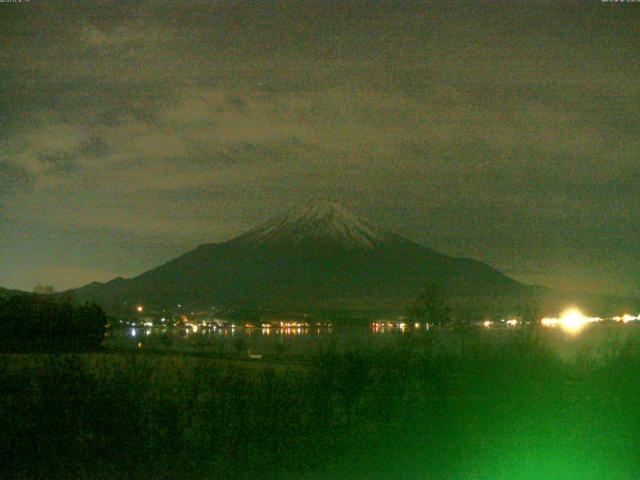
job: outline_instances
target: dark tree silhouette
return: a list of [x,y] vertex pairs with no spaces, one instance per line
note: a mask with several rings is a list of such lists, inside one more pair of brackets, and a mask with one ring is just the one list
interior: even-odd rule
[[526,296],[522,301],[519,307],[519,313],[523,321],[527,323],[536,323],[540,317],[540,309],[538,301],[535,297],[530,296]]
[[429,282],[425,287],[422,294],[410,305],[407,312],[409,317],[412,321],[425,322],[432,324],[439,325],[445,324],[451,322],[451,311],[448,297],[442,286],[435,282]]
[[57,301],[48,296],[30,295],[19,295],[0,301],[0,325],[3,330],[2,347],[15,350],[34,349],[46,350],[63,348],[82,349],[96,349],[102,341],[106,331],[107,319],[103,310],[96,304],[75,305],[68,301]]

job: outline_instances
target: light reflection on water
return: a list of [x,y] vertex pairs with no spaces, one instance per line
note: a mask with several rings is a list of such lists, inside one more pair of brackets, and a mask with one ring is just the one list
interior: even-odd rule
[[430,338],[441,344],[457,344],[476,337],[498,345],[516,335],[526,335],[534,337],[566,359],[572,359],[582,352],[595,351],[605,345],[613,345],[632,339],[640,341],[640,325],[635,322],[629,323],[593,323],[577,332],[568,332],[562,329],[539,327],[471,327],[463,329],[451,329],[399,326],[360,326],[346,327],[342,326],[326,327],[307,326],[297,327],[237,327],[199,328],[195,332],[190,328],[139,327],[113,328],[105,342],[105,346],[113,348],[151,348],[159,350],[209,353],[215,355],[238,355],[249,349],[255,353],[271,356],[313,354],[328,350],[343,351],[390,347],[408,341],[421,341]]

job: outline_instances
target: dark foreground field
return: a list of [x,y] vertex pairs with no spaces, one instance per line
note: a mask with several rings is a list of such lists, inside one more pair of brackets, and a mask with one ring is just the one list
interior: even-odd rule
[[436,335],[408,337],[389,348],[337,354],[330,351],[294,363],[269,364],[150,354],[8,355],[0,357],[0,478],[49,479],[216,479],[220,478],[355,479],[635,479],[640,471],[640,351],[637,344],[609,345],[567,364],[537,341],[534,334],[523,332],[498,345],[478,337],[457,345],[443,344]]

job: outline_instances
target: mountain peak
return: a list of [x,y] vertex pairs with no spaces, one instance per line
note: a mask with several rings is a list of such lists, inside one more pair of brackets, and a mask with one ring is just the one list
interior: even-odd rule
[[245,243],[269,244],[299,243],[303,241],[332,241],[349,247],[372,248],[385,242],[387,235],[353,212],[347,209],[338,203],[324,200],[310,200],[284,215],[273,219],[236,239]]

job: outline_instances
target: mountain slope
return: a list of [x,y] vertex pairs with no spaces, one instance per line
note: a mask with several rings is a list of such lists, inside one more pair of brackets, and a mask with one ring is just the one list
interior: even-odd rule
[[30,295],[31,293],[26,292],[18,290],[7,289],[0,287],[0,299],[7,298],[14,296],[21,295]]
[[274,219],[240,236],[219,244],[205,244],[179,257],[129,280],[117,279],[105,284],[92,284],[74,291],[79,298],[100,301],[104,306],[135,302],[167,306],[185,303],[196,306],[265,306],[288,308],[402,308],[419,294],[427,282],[436,281],[443,284],[452,297],[467,297],[512,295],[523,290],[522,285],[483,263],[469,259],[448,256],[374,226],[339,205],[327,202],[315,202],[303,206],[288,215]]

